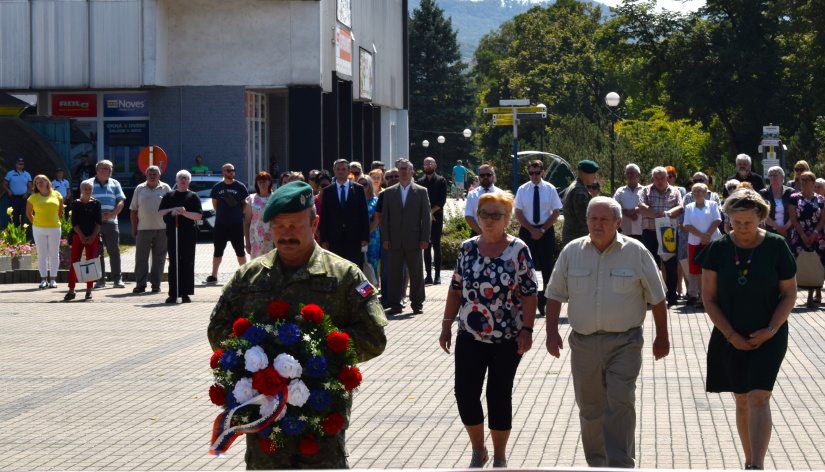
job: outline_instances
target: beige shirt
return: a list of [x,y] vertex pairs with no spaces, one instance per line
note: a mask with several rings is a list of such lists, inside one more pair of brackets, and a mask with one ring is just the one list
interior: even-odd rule
[[568,320],[572,329],[579,334],[587,335],[602,331],[607,332],[624,332],[642,325],[646,314],[646,303],[657,304],[665,299],[665,291],[653,257],[643,245],[635,240],[617,233],[613,242],[604,252],[600,252],[592,243],[589,235],[571,241],[560,253],[545,293],[547,298],[568,304]]
[[130,211],[137,211],[138,219],[138,230],[161,230],[167,228],[161,216],[158,216],[159,207],[161,200],[171,189],[166,183],[160,181],[154,189],[150,189],[145,182],[138,185],[135,190],[133,196],[130,206]]

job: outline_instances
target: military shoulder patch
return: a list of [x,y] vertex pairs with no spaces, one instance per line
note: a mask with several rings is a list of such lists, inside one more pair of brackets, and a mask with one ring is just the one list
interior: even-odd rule
[[373,290],[373,288],[369,282],[370,281],[364,281],[362,284],[357,287],[357,290],[359,294],[363,297],[365,297],[369,295]]

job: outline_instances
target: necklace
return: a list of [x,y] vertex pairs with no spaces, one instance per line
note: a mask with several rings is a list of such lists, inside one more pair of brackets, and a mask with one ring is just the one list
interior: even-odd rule
[[749,272],[748,268],[752,261],[755,248],[756,247],[752,248],[746,264],[743,269],[739,268],[740,264],[740,260],[738,256],[737,247],[734,243],[735,255],[735,262],[738,269],[738,275],[739,273],[738,282],[739,284],[744,286],[747,282],[747,277]]

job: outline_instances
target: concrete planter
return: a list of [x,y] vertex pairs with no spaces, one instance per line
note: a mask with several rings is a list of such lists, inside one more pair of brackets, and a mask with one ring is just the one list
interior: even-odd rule
[[12,256],[0,256],[0,272],[4,272],[13,270],[12,269]]
[[31,255],[21,255],[19,256],[11,256],[12,260],[12,270],[30,270],[33,268],[32,257]]

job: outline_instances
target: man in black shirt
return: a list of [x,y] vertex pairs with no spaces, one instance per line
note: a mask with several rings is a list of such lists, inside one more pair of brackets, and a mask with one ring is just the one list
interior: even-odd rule
[[[424,250],[424,257],[426,273],[425,284],[441,284],[440,273],[442,262],[441,239],[443,228],[443,210],[447,197],[447,183],[444,178],[435,173],[437,166],[434,158],[428,157],[423,162],[424,177],[415,182],[427,189],[431,211],[431,239],[432,255],[429,248]],[[434,280],[431,276],[433,261],[435,266],[435,275]]]
[[[739,154],[736,159],[737,173],[734,174],[726,179],[726,181],[734,179],[740,182],[750,182],[756,192],[758,192],[766,187],[762,176],[751,171],[752,165],[751,157],[746,154]],[[723,195],[725,198],[729,195],[726,187],[723,191]]]

